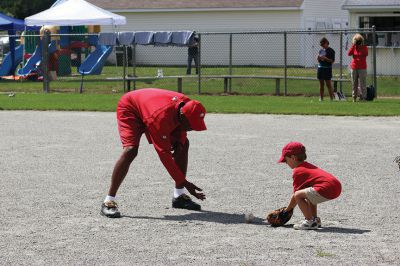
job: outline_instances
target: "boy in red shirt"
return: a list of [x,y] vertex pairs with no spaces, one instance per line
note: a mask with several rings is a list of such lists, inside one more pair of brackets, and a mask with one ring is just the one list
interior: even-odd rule
[[312,229],[316,229],[321,226],[321,221],[317,214],[317,204],[337,198],[341,192],[341,184],[338,179],[331,174],[305,161],[307,157],[304,145],[298,142],[291,142],[286,144],[282,150],[282,154],[278,162],[281,163],[285,162],[289,167],[293,169],[293,194],[286,209],[291,211],[297,204],[304,215],[305,220],[298,224],[294,225],[294,229],[303,230]]
[[118,218],[121,216],[116,203],[116,194],[118,189],[128,172],[130,165],[137,155],[141,136],[145,134],[149,143],[153,145],[158,154],[161,161],[175,182],[174,197],[172,201],[172,207],[194,210],[200,210],[201,206],[193,201],[185,193],[185,187],[190,194],[201,200],[205,200],[205,196],[198,187],[186,179],[186,175],[188,159],[189,142],[187,138],[187,131],[194,130],[199,131],[206,130],[206,126],[204,120],[206,110],[200,102],[190,99],[183,94],[171,91],[153,88],[134,91],[124,94],[119,101],[117,109],[117,118],[119,134],[123,147],[123,151],[120,157],[116,163],[112,174],[111,183],[108,194],[103,203],[101,209],[101,214],[111,218]]

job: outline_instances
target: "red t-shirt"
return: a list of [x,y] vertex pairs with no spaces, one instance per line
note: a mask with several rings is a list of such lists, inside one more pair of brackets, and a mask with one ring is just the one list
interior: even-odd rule
[[341,191],[341,184],[338,179],[331,174],[307,162],[304,162],[297,167],[293,169],[293,184],[294,192],[303,189],[310,187],[314,188],[320,195],[328,199],[332,199],[336,198],[340,195]]
[[191,100],[183,94],[171,91],[159,89],[142,89],[126,93],[121,99],[125,105],[132,109],[144,123],[146,127],[146,136],[149,142],[153,144],[159,156],[161,161],[171,176],[179,186],[185,180],[185,176],[175,162],[172,156],[172,147],[177,142],[184,144],[187,140],[187,132],[181,126],[178,120],[178,108],[180,103]]
[[366,57],[368,56],[368,47],[364,45],[352,45],[348,52],[348,56],[353,56],[352,60],[350,65],[351,69],[367,69]]

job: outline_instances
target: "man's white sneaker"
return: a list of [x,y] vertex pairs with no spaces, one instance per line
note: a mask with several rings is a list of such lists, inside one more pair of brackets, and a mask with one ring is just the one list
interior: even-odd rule
[[294,229],[299,230],[313,230],[318,229],[318,225],[316,221],[314,220],[305,220],[300,223],[293,226]]
[[121,216],[120,212],[119,212],[117,203],[114,201],[107,201],[101,204],[101,215],[103,215],[110,218],[120,218]]

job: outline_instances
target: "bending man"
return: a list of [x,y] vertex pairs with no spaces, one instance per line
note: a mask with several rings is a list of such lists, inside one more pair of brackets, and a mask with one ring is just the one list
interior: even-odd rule
[[127,93],[123,95],[118,104],[117,111],[117,120],[120,137],[123,147],[123,151],[120,157],[116,163],[113,171],[109,191],[101,207],[101,214],[111,218],[118,218],[121,216],[116,201],[116,194],[120,186],[128,172],[130,165],[137,155],[140,139],[143,133],[145,134],[149,143],[153,145],[157,152],[161,161],[175,182],[174,196],[172,202],[172,207],[193,210],[200,210],[201,206],[191,200],[189,196],[185,194],[185,188],[192,195],[198,199],[204,200],[205,196],[201,189],[186,179],[188,159],[189,142],[187,138],[187,131],[194,130],[199,131],[206,130],[206,126],[204,120],[206,110],[200,102],[192,100],[180,93],[166,90],[152,88],[138,90]]

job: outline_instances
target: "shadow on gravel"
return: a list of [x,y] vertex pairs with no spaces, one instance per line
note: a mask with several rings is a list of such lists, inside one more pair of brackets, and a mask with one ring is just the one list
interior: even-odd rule
[[324,227],[319,229],[316,231],[323,233],[334,233],[351,234],[361,234],[370,232],[371,230],[358,229],[352,228],[334,227]]
[[[139,216],[135,216],[123,215],[122,218],[140,219],[157,220],[176,221],[180,222],[185,221],[197,221],[212,222],[224,224],[241,224],[245,222],[244,214],[234,214],[218,212],[208,211],[200,211],[182,215],[166,215],[163,217]],[[370,232],[371,230],[351,228],[337,227],[325,227],[315,230],[320,233],[330,233],[353,234],[362,234]],[[255,217],[253,221],[249,224],[261,225],[266,226],[267,224],[263,218]],[[287,224],[281,227],[289,228],[293,228],[293,224]]]
[[[333,233],[352,234],[361,234],[370,232],[371,230],[358,229],[352,228],[334,227],[324,227],[316,230],[314,231],[321,233]],[[285,225],[280,227],[280,228],[285,227],[283,228],[288,228],[293,229],[293,225],[295,224],[287,224]],[[273,226],[272,228],[274,228]],[[277,226],[276,228],[278,228]]]
[[[187,214],[181,215],[166,215],[162,218],[158,217],[142,216],[131,216],[123,215],[122,218],[143,219],[157,220],[178,221],[197,221],[212,222],[226,224],[240,224],[245,222],[244,214],[234,214],[218,212],[206,211],[198,211],[200,212],[195,212]],[[255,217],[251,224],[262,225],[266,225],[263,218]]]

